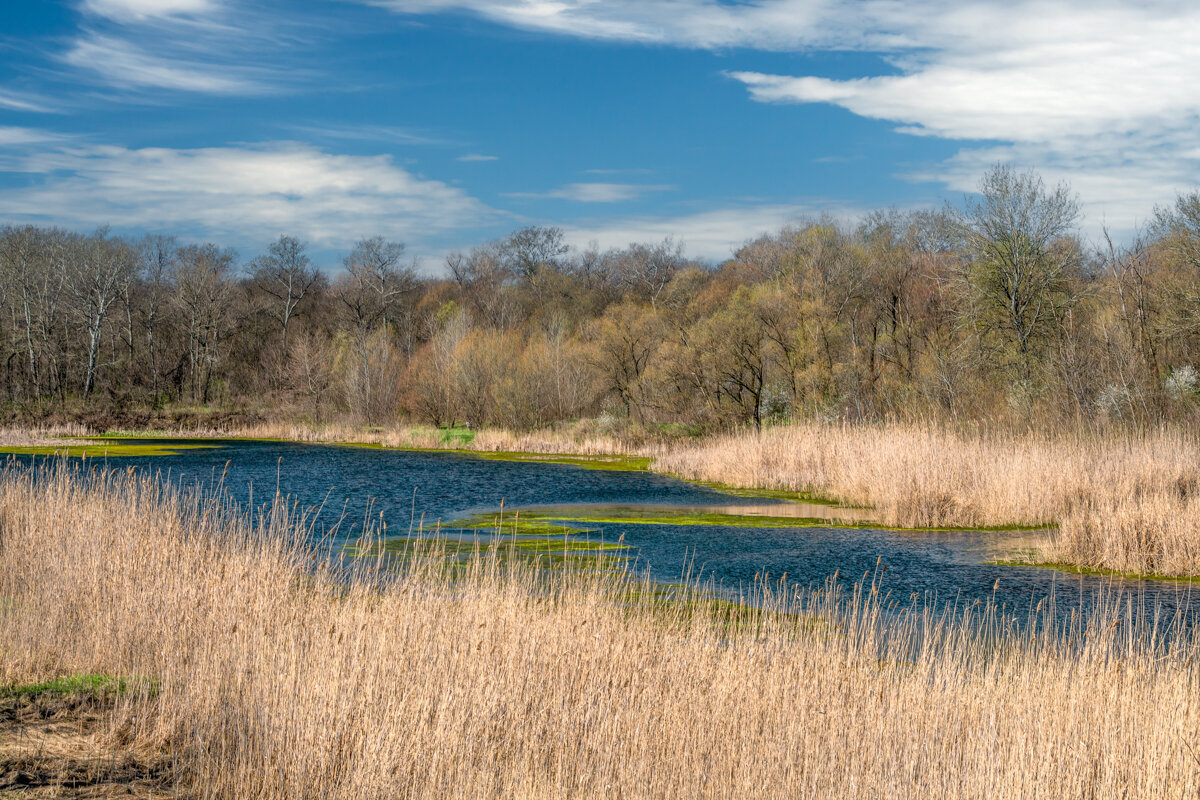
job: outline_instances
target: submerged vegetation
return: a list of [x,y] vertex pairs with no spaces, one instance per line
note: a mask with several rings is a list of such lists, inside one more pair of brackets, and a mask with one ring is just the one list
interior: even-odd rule
[[0,595],[13,600],[0,608],[0,686],[29,686],[72,675],[143,675],[157,690],[127,692],[104,710],[101,732],[122,762],[166,765],[158,776],[178,793],[214,797],[764,797],[961,796],[1019,798],[1102,796],[1185,798],[1200,789],[1200,763],[1193,757],[1200,721],[1200,642],[1155,626],[1123,597],[1101,600],[1094,612],[1057,622],[1049,600],[1017,624],[989,606],[939,609],[889,600],[883,583],[811,592],[760,581],[736,604],[688,586],[655,586],[624,570],[560,569],[537,560],[505,559],[496,547],[475,548],[448,570],[443,559],[344,559],[314,548],[311,523],[283,499],[256,515],[122,469],[82,476],[61,462],[32,470],[11,468],[0,477]]

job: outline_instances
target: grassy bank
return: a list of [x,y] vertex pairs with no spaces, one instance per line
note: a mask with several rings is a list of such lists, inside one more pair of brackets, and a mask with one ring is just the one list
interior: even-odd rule
[[1054,636],[1044,626],[1023,633],[976,608],[971,624],[916,608],[886,616],[869,585],[855,600],[760,587],[760,609],[722,620],[662,603],[627,577],[536,570],[515,561],[500,566],[485,554],[453,583],[431,562],[408,561],[396,572],[370,570],[345,584],[333,578],[336,561],[314,569],[304,521],[283,505],[256,520],[232,519],[209,502],[179,495],[123,471],[86,484],[71,476],[8,471],[0,480],[0,673],[4,685],[24,686],[66,675],[146,676],[135,685],[155,689],[120,693],[107,713],[104,738],[138,763],[172,765],[167,779],[178,792],[214,798],[545,797],[811,797],[914,796],[1015,798],[1099,796],[1191,798],[1200,786],[1200,663],[1193,649],[1151,642],[1137,625],[1103,613]]

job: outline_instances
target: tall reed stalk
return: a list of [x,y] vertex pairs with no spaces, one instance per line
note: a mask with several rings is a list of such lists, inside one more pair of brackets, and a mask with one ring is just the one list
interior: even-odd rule
[[772,797],[1185,798],[1200,791],[1200,665],[1196,645],[1183,635],[1164,638],[1122,599],[1110,597],[1095,614],[1057,625],[1044,605],[1017,625],[984,604],[952,612],[890,599],[880,582],[866,581],[850,594],[759,584],[748,607],[731,607],[695,590],[669,600],[635,575],[558,571],[500,559],[486,548],[453,576],[433,551],[401,562],[343,560],[312,545],[313,521],[281,497],[254,514],[207,495],[168,488],[130,471],[87,474],[61,466],[35,470],[12,466],[0,474],[0,668],[4,681],[83,671],[146,677],[148,690],[124,695],[110,721],[113,739],[172,755],[180,790],[209,798]]

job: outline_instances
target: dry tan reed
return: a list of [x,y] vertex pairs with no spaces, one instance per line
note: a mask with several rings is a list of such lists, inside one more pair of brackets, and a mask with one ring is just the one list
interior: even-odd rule
[[600,434],[585,427],[564,427],[523,432],[487,428],[472,432],[469,437],[447,436],[445,431],[425,426],[362,427],[334,424],[317,426],[279,422],[265,422],[260,424],[230,428],[203,428],[167,433],[188,437],[228,437],[274,439],[318,443],[353,443],[376,444],[386,447],[432,449],[463,449],[485,452],[515,452],[549,454],[613,455],[651,452],[642,447],[636,447],[615,437]]
[[127,472],[86,480],[67,471],[37,474],[12,468],[0,477],[0,665],[7,680],[84,671],[149,677],[158,690],[125,696],[112,719],[112,737],[171,755],[181,793],[208,798],[954,797],[959,798],[1194,797],[1200,786],[1200,662],[1191,646],[1141,642],[1145,629],[1104,616],[1074,626],[1066,635],[1018,631],[983,611],[967,622],[918,609],[890,616],[867,588],[856,602],[778,592],[761,597],[763,608],[730,627],[675,605],[656,609],[627,579],[503,568],[484,556],[456,583],[426,564],[347,578],[306,550],[307,527],[283,502],[254,526],[212,502],[187,498]]
[[851,504],[871,506],[880,522],[897,525],[974,527],[1051,524],[1061,526],[1040,555],[1045,559],[1129,572],[1180,575],[1200,575],[1200,439],[1188,432],[1164,429],[1147,433],[961,434],[930,426],[854,426],[796,425],[723,437],[667,452],[655,459],[654,468],[694,480],[718,481],[732,485],[814,492]]

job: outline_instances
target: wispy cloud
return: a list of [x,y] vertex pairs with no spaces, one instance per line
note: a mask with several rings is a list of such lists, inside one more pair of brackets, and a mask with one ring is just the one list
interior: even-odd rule
[[307,71],[271,66],[270,61],[282,52],[281,44],[287,41],[285,31],[293,27],[292,17],[278,16],[240,0],[83,0],[79,29],[57,58],[75,69],[82,78],[131,92],[174,91],[220,95],[258,95],[279,90],[294,82]]
[[163,58],[143,51],[130,41],[92,33],[88,33],[77,39],[71,48],[62,56],[65,62],[82,69],[95,71],[111,85],[123,88],[157,88],[216,94],[259,94],[267,91],[267,84],[245,76],[245,70],[175,58]]
[[828,50],[869,52],[881,55],[893,67],[884,74],[863,74],[849,79],[732,70],[728,75],[746,86],[752,100],[773,103],[816,103],[836,105],[862,117],[893,122],[900,133],[965,141],[961,154],[944,164],[906,173],[957,188],[972,185],[984,160],[1003,156],[1050,174],[1069,176],[1077,188],[1095,191],[1093,213],[1125,214],[1131,198],[1147,198],[1152,191],[1167,192],[1156,201],[1170,200],[1170,193],[1200,182],[1194,132],[1200,125],[1200,84],[1195,81],[1195,65],[1200,59],[1200,6],[1175,0],[1060,0],[1052,4],[1033,0],[862,0],[838,4],[820,0],[763,0],[741,3],[710,0],[374,0],[403,14],[458,10],[518,28],[583,38],[659,43],[692,48],[748,48],[802,52]]
[[289,125],[284,128],[290,131],[324,139],[354,141],[365,141],[412,145],[449,145],[455,142],[431,133],[402,127],[370,124],[357,125],[351,124],[313,124],[311,125]]
[[325,246],[343,247],[362,235],[378,234],[418,242],[437,234],[492,222],[496,213],[462,190],[438,181],[421,178],[396,165],[389,156],[352,156],[329,153],[308,145],[286,142],[193,149],[145,148],[139,149],[65,141],[21,129],[0,129],[0,147],[6,171],[24,173],[27,185],[0,190],[0,217],[14,221],[45,222],[80,227],[108,224],[123,228],[182,231],[197,237],[212,237],[227,241],[264,242],[283,232],[294,232]]
[[458,157],[456,160],[463,162],[488,162],[498,160],[498,156],[480,154],[476,153],[470,153]]
[[88,13],[122,22],[137,21],[185,16],[205,15],[215,13],[219,7],[219,3],[214,0],[84,0],[82,7]]
[[761,0],[755,3],[726,3],[715,0],[502,0],[364,0],[403,14],[419,14],[452,11],[465,11],[499,23],[523,29],[594,39],[673,44],[697,47],[747,46],[788,49],[823,35],[823,13],[829,5],[826,0]]
[[714,261],[726,260],[743,244],[761,234],[775,231],[786,225],[817,217],[823,214],[834,214],[848,221],[861,217],[863,211],[850,207],[839,207],[826,203],[815,202],[811,204],[764,204],[715,209],[684,215],[661,217],[631,217],[619,220],[567,226],[564,231],[568,242],[580,248],[595,243],[601,248],[622,247],[632,242],[657,242],[669,237],[684,244],[689,255]]
[[0,108],[15,111],[39,113],[50,113],[55,111],[52,103],[38,96],[7,90],[0,89]]
[[649,185],[594,182],[571,183],[550,191],[541,193],[508,193],[504,196],[519,198],[541,198],[562,199],[582,203],[610,203],[634,200],[648,193],[670,191],[675,187],[667,185]]

